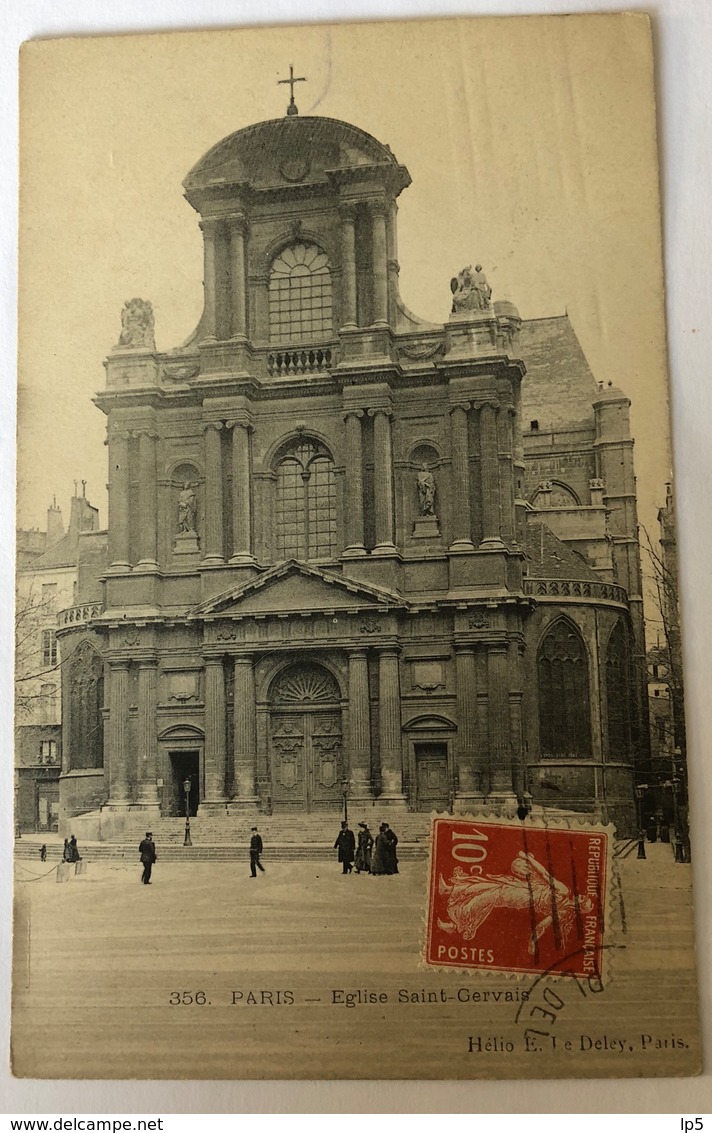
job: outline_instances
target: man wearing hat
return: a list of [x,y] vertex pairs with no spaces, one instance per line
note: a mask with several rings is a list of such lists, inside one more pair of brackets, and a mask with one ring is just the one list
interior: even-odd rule
[[139,846],[140,859],[143,865],[143,871],[141,879],[143,884],[151,884],[150,877],[151,879],[152,865],[156,862],[157,858],[152,832],[146,832],[146,836],[141,842]]
[[338,849],[338,860],[342,865],[342,871],[344,875],[352,872],[353,865],[355,854],[355,838],[346,821],[341,821],[341,829],[334,844],[334,848]]
[[250,852],[250,866],[252,879],[256,877],[258,867],[261,872],[266,872],[260,861],[260,856],[263,851],[263,842],[256,826],[251,828]]

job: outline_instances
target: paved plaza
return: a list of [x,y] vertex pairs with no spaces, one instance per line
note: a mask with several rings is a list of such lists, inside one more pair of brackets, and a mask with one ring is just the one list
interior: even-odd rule
[[583,992],[571,979],[535,979],[427,970],[420,965],[427,864],[408,861],[399,876],[343,876],[334,862],[274,862],[265,854],[266,875],[250,879],[248,862],[164,862],[158,861],[151,887],[139,885],[140,865],[133,862],[88,860],[87,874],[58,885],[50,863],[21,859],[16,861],[14,1070],[20,1076],[174,1078],[374,1078],[679,1074],[693,1072],[698,1059],[689,866],[673,864],[670,845],[652,845],[644,862],[633,853],[616,861],[621,887],[616,886],[608,929],[610,968],[602,990]]

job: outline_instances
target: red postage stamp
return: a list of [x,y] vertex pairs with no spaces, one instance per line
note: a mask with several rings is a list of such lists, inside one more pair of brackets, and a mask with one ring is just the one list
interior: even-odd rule
[[601,976],[606,901],[608,834],[600,828],[576,830],[473,819],[438,818],[433,820],[425,960],[431,966],[525,973],[534,973],[559,970],[583,977]]

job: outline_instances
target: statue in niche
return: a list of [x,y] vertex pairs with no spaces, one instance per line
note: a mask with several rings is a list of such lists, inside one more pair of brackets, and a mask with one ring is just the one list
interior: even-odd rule
[[484,311],[489,310],[492,290],[488,283],[481,264],[477,264],[473,273],[471,265],[464,268],[451,281],[451,291],[453,295],[452,314],[458,314],[469,311]]
[[417,475],[417,481],[419,512],[420,516],[431,517],[435,515],[435,499],[436,487],[434,477],[427,464],[423,463]]
[[196,529],[195,524],[196,520],[197,504],[197,498],[190,482],[184,482],[183,488],[180,492],[178,498],[178,532],[181,534],[196,534]]
[[135,298],[125,302],[121,315],[122,328],[119,340],[118,347],[156,349],[154,333],[154,316],[151,302]]

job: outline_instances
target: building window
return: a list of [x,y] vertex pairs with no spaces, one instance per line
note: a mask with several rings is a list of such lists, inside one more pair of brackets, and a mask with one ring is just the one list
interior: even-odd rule
[[55,764],[57,761],[57,743],[54,739],[40,742],[40,751],[39,762],[43,764]]
[[334,557],[336,545],[336,489],[333,460],[327,450],[315,441],[301,439],[284,455],[277,468],[277,531],[278,551],[280,558],[321,559]]
[[54,667],[57,663],[57,647],[56,634],[54,630],[46,629],[42,630],[41,639],[42,664],[44,668],[49,668]]
[[539,716],[541,753],[543,757],[590,757],[592,753],[587,654],[580,634],[570,621],[560,620],[550,627],[540,645],[537,662],[539,687]]
[[270,340],[272,344],[293,344],[322,341],[333,336],[332,297],[331,278],[327,256],[315,245],[297,242],[284,249],[272,263],[269,282],[269,306]]
[[619,619],[610,636],[606,656],[606,682],[609,755],[611,759],[625,759],[630,757],[632,747],[634,710],[633,685],[633,676],[628,633],[623,621]]
[[42,723],[49,724],[55,723],[56,700],[57,686],[54,684],[42,684],[40,693],[41,699],[41,709]]
[[656,721],[657,734],[658,744],[660,748],[664,748],[666,743],[667,733],[667,723],[665,719],[659,716]]

